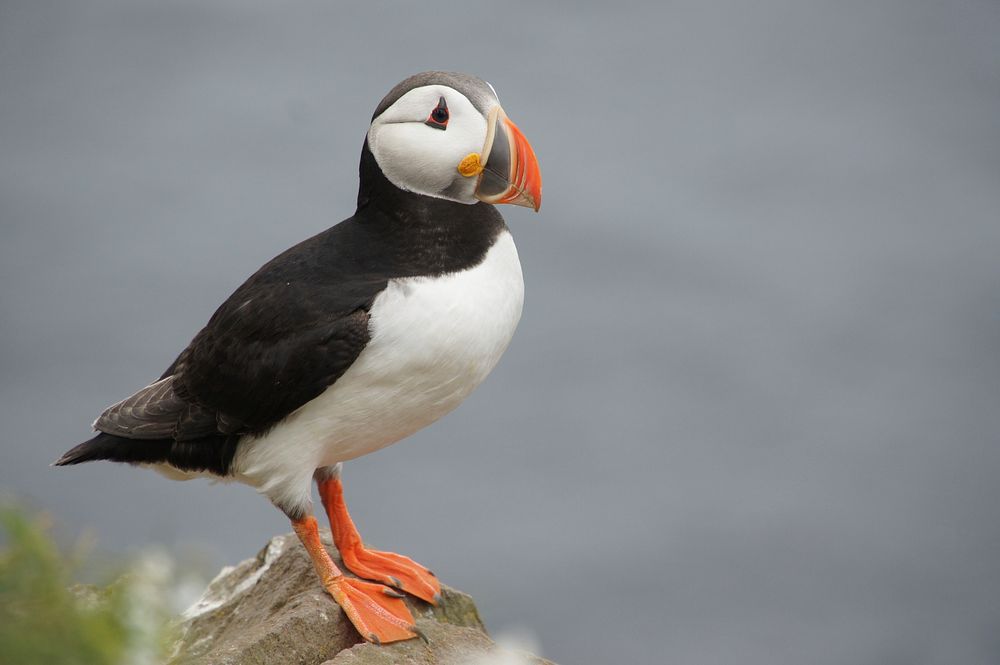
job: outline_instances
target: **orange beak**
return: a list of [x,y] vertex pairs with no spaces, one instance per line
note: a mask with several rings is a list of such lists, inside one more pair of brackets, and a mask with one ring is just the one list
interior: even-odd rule
[[483,170],[479,177],[475,194],[482,201],[493,204],[513,204],[532,208],[537,212],[541,202],[541,178],[539,166],[532,147],[523,134],[498,105],[492,109],[489,116],[487,136],[481,159]]

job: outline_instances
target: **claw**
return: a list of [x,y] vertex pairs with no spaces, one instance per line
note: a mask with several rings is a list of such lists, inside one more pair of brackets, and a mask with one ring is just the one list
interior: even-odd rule
[[353,548],[345,548],[341,553],[346,567],[360,577],[377,581],[403,591],[432,604],[436,605],[440,599],[440,584],[436,578],[427,574],[423,567],[404,556],[393,553],[366,549],[360,546]]
[[328,590],[342,607],[350,620],[365,639],[376,644],[380,644],[410,639],[419,635],[411,629],[414,622],[412,615],[401,598],[388,593],[388,589],[382,585],[349,578],[341,577],[331,583]]
[[422,640],[425,644],[429,644],[429,640],[424,632],[415,625],[411,625],[409,628],[410,631],[416,634],[416,636]]
[[383,589],[383,593],[388,596],[395,598],[405,598],[405,594],[399,592],[395,590],[390,587],[386,587]]
[[320,539],[315,517],[309,516],[304,518],[292,521],[293,527],[310,557],[324,587],[338,603],[361,636],[373,643],[380,644],[410,639],[417,636],[419,632],[411,630],[414,620],[400,593],[389,589],[382,585],[344,576],[329,556]]
[[349,515],[344,501],[342,485],[338,477],[317,480],[318,489],[329,519],[335,545],[340,552],[345,566],[359,577],[379,582],[396,588],[432,604],[439,602],[441,585],[434,574],[405,556],[365,548],[362,539]]

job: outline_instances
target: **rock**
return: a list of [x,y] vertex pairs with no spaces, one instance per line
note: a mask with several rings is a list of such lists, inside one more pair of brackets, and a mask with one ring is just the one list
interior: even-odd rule
[[[363,642],[338,605],[322,588],[304,549],[292,533],[273,538],[257,557],[223,569],[207,587],[201,599],[184,613],[179,628],[181,633],[168,665],[483,665],[553,665],[548,661],[535,656],[503,650],[489,638],[471,597],[443,585],[441,603],[436,607],[407,596],[407,603],[428,642],[417,639],[380,646]],[[327,548],[343,570],[337,551],[331,545]],[[330,544],[329,532],[322,533],[324,542]]]

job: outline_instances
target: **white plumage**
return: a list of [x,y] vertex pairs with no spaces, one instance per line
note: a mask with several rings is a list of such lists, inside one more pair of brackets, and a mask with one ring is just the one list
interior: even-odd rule
[[370,314],[371,339],[358,358],[334,385],[287,417],[264,436],[244,438],[232,465],[235,480],[254,486],[279,506],[307,502],[313,470],[370,453],[403,439],[455,409],[487,376],[508,346],[520,317],[523,301],[523,280],[516,248],[509,232],[504,231],[479,264],[468,270],[436,277],[416,277],[391,280],[386,289],[375,298]]
[[[460,161],[469,154],[482,151],[487,135],[487,121],[483,114],[463,95],[449,86],[434,85],[415,88],[404,95],[373,121],[368,134],[369,145],[384,175],[398,188],[431,196],[472,204],[477,202],[475,194],[477,179],[459,176],[456,168]],[[450,118],[447,131],[427,130],[423,122],[441,97],[447,98]]]

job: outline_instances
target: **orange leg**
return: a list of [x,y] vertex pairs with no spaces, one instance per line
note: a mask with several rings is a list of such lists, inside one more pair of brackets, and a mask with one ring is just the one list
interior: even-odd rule
[[293,527],[309,555],[325,589],[332,595],[364,639],[378,644],[410,639],[419,635],[412,616],[402,599],[402,595],[382,585],[345,577],[333,562],[320,540],[316,518],[310,515],[300,520],[292,520]]
[[334,541],[347,568],[360,577],[375,580],[399,589],[435,605],[440,601],[440,584],[432,572],[407,557],[398,554],[367,549],[364,544],[347,510],[339,477],[317,478],[319,493],[329,518]]

